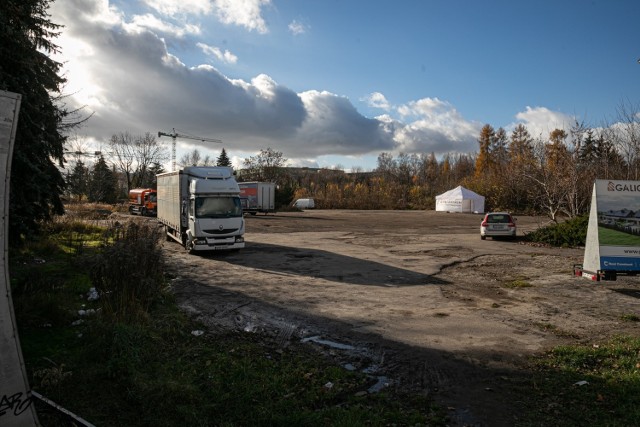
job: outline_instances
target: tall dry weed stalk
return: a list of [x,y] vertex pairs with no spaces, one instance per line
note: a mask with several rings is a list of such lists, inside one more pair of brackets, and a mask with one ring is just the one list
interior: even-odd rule
[[113,236],[96,257],[91,273],[91,281],[99,292],[103,315],[117,322],[140,322],[147,318],[147,312],[152,303],[160,294],[164,288],[163,267],[163,262],[159,245],[161,234],[157,227],[132,222],[124,225],[113,225],[109,232]]

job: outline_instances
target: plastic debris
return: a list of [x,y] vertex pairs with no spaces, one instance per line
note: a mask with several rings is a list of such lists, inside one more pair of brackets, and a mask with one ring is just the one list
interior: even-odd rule
[[331,382],[327,382],[324,386],[325,388],[329,390],[333,388],[334,384]]
[[577,382],[573,384],[575,385],[578,386],[583,386],[589,384],[588,381],[584,380],[580,381]]
[[96,314],[96,310],[94,309],[89,309],[83,310],[85,309],[82,309],[78,310],[78,315],[82,317],[85,316],[91,316]]
[[204,331],[200,330],[194,330],[190,333],[195,336],[200,336],[204,334]]
[[87,300],[90,301],[94,301],[99,299],[99,295],[95,287],[91,287],[87,294]]

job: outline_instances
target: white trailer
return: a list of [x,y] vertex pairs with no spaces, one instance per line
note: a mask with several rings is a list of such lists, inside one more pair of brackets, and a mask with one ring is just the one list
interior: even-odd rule
[[275,211],[275,183],[269,182],[239,182],[240,191],[240,195],[243,208],[243,211],[254,215],[258,213],[267,213]]
[[168,240],[173,239],[179,242],[189,251],[218,250],[232,250],[244,248],[244,221],[240,197],[240,189],[231,169],[227,167],[187,167],[181,170],[157,175],[158,205],[158,221],[164,225]]

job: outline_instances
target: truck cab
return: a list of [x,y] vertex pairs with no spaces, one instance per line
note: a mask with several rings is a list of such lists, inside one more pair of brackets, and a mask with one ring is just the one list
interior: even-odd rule
[[236,250],[244,247],[244,220],[239,188],[231,169],[226,167],[188,167],[181,170],[157,175],[159,196],[158,219],[166,228],[167,237],[177,241],[190,251],[225,250]]
[[149,215],[153,216],[157,215],[157,192],[155,189],[147,188],[136,188],[129,191],[129,214],[138,214],[144,216]]

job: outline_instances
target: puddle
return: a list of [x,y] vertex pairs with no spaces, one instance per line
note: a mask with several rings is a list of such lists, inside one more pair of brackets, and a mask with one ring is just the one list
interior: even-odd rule
[[369,393],[375,393],[379,392],[390,385],[390,380],[385,376],[376,376],[377,382],[366,390]]
[[[352,345],[341,343],[335,341],[324,339],[320,336],[316,336],[306,337],[300,340],[303,343],[312,343],[322,345],[334,349],[344,351],[347,356],[364,356],[372,360],[371,351],[364,347],[356,347]],[[367,389],[367,393],[378,393],[391,384],[391,380],[386,376],[374,374],[381,368],[379,364],[373,363],[360,371],[369,377],[377,381]],[[358,370],[354,364],[347,362],[342,365],[345,370],[352,371]]]
[[355,347],[347,344],[344,344],[333,341],[323,339],[319,336],[314,336],[310,337],[304,338],[300,341],[303,343],[312,342],[319,344],[324,345],[331,348],[342,350],[355,350]]

